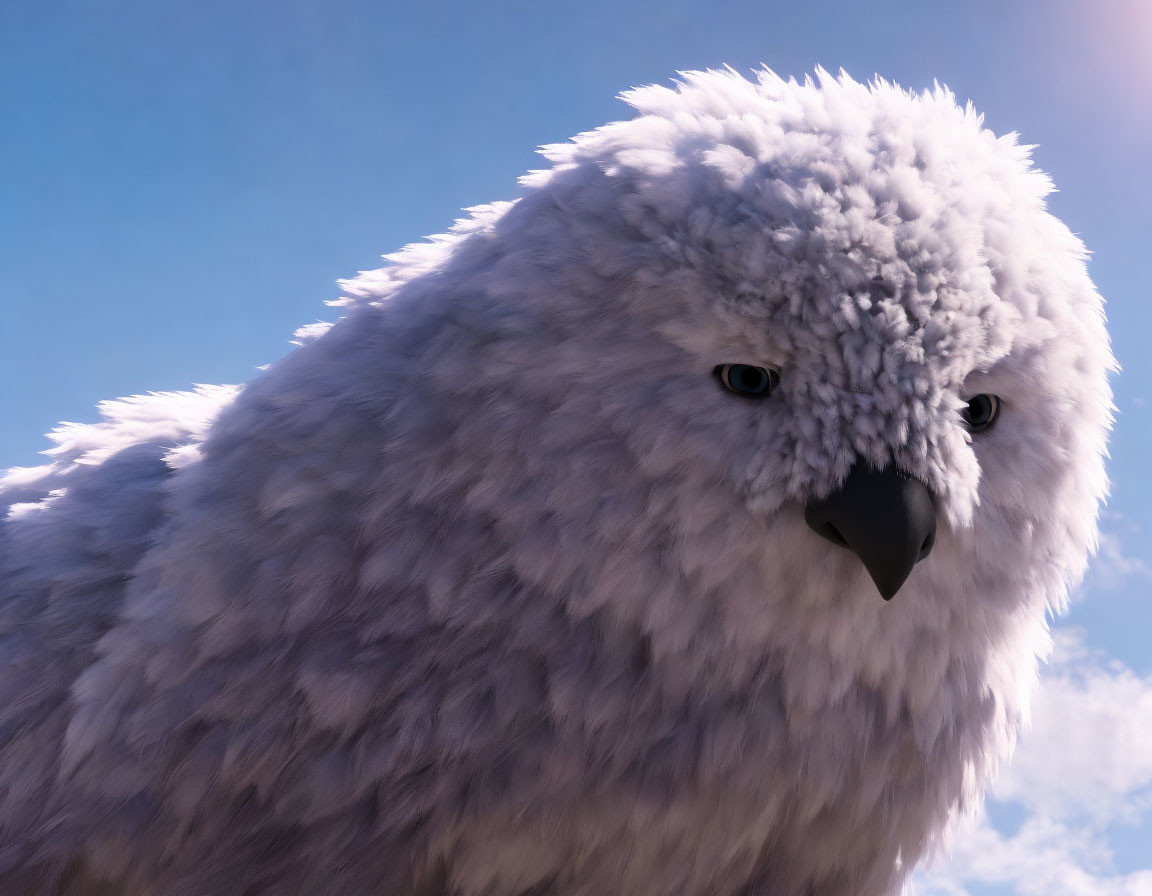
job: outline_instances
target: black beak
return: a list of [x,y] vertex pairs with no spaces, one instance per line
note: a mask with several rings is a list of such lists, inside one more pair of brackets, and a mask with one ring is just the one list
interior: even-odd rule
[[812,529],[825,538],[852,551],[861,559],[884,600],[890,600],[906,580],[915,564],[929,555],[934,542],[936,526],[934,499],[923,483],[890,463],[883,471],[876,471],[863,462],[857,462],[840,488],[823,499],[809,504],[805,511],[805,520]]

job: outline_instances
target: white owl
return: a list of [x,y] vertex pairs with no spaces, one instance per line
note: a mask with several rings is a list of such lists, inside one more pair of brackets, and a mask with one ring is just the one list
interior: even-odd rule
[[58,429],[51,464],[11,471],[0,485],[8,514],[0,530],[0,893],[262,894],[494,896],[879,896],[896,892],[952,814],[972,806],[1011,747],[1048,641],[1046,613],[1060,611],[1094,547],[1115,366],[1082,243],[1044,209],[1051,185],[1013,135],[997,138],[943,88],[922,95],[818,72],[814,83],[721,70],[624,94],[638,115],[542,150],[552,167],[526,176],[517,201],[478,208],[447,235],[388,257],[391,265],[346,282],[345,315],[247,384],[109,402],[102,423]]

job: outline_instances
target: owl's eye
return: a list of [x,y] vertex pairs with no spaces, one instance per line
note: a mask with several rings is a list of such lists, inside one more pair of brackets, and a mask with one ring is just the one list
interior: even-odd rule
[[725,364],[716,366],[713,371],[725,388],[734,393],[745,397],[762,398],[768,397],[780,382],[780,373],[775,369],[743,364]]
[[996,395],[979,394],[968,400],[967,406],[961,413],[967,427],[973,434],[988,430],[993,424],[997,418],[1000,410],[1000,400]]

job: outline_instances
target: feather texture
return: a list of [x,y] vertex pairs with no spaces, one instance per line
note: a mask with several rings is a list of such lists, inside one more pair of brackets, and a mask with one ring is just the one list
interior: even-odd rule
[[[343,318],[298,332],[299,348],[246,384],[108,402],[102,423],[58,429],[50,463],[0,479],[0,891],[78,893],[100,881],[125,894],[665,894],[873,896],[895,893],[953,816],[973,807],[1015,741],[1048,639],[1046,615],[1061,611],[1095,544],[1115,365],[1082,243],[1044,209],[1051,185],[1013,135],[996,138],[943,87],[921,94],[822,72],[804,83],[731,71],[685,72],[675,85],[626,92],[637,115],[542,150],[551,167],[525,176],[519,200],[476,208],[449,233],[388,257],[389,265],[344,282]],[[859,559],[806,528],[803,504],[836,488],[856,459],[901,465],[931,488],[939,509],[937,544],[890,605],[880,600]],[[774,366],[782,378],[771,398],[750,403],[722,391],[710,371],[723,362]],[[975,393],[999,395],[1002,415],[989,433],[968,434],[959,411]]]

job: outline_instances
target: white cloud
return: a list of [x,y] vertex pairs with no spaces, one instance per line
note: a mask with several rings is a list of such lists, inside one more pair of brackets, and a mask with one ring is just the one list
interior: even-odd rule
[[1026,811],[1025,821],[1013,835],[997,830],[984,812],[958,835],[950,857],[942,857],[915,877],[914,890],[919,896],[981,896],[981,886],[1010,887],[1023,896],[1152,896],[1152,848],[1147,869],[1118,874],[1108,840],[1108,827],[1152,821],[1152,675],[1141,677],[1125,666],[1087,649],[1076,630],[1058,629],[1052,664],[1046,671],[1033,704],[1031,729],[1021,740],[1011,764],[992,791],[996,801],[1019,804]]
[[1097,587],[1108,590],[1113,590],[1120,587],[1130,578],[1137,577],[1152,581],[1152,568],[1142,558],[1126,554],[1120,536],[1113,532],[1102,532],[1100,536],[1099,552],[1093,562],[1091,573],[1091,583]]
[[1140,540],[1141,530],[1137,524],[1122,514],[1106,511],[1103,516],[1098,551],[1092,562],[1085,584],[1086,588],[1094,588],[1104,590],[1116,590],[1135,577],[1152,583],[1152,566],[1141,557],[1127,552],[1126,544],[1131,540]]
[[[1098,657],[1073,661],[1062,657],[1059,642],[1054,653],[1055,664],[1047,671],[1033,704],[1033,727],[1021,743],[1010,767],[1004,772],[993,790],[997,799],[1018,802],[1031,811],[1060,820],[1085,816],[1100,825],[1115,821],[1133,822],[1143,813],[1152,809],[1152,676],[1141,677],[1115,661],[1103,665]],[[1067,642],[1071,635],[1062,632],[1061,642]]]
[[950,860],[938,862],[918,874],[913,883],[915,896],[980,896],[985,886],[996,885],[999,893],[1009,886],[1020,896],[1152,896],[1152,868],[1116,874],[1105,832],[1090,826],[1064,824],[1040,813],[1028,818],[1015,835],[1007,836],[993,827],[985,814],[981,814],[974,826],[969,827],[956,843]]

